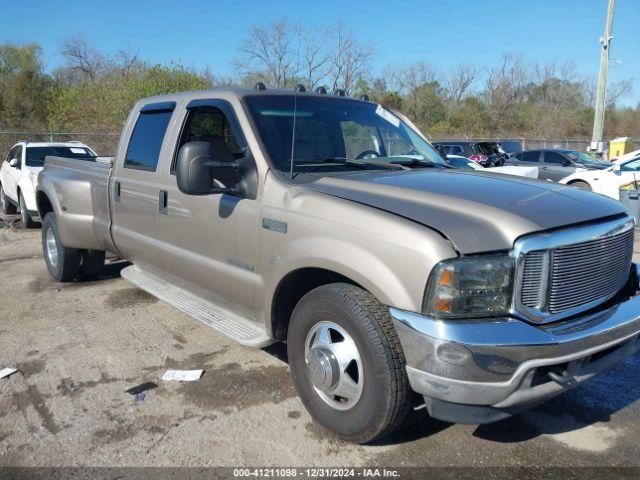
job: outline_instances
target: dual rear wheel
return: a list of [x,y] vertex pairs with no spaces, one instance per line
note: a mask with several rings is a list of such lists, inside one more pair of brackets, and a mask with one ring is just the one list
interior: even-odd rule
[[104,265],[105,251],[85,250],[66,247],[62,242],[60,236],[55,213],[51,212],[45,215],[42,225],[42,238],[43,254],[48,271],[55,280],[61,282],[67,282],[72,281],[78,278],[91,278],[98,274]]

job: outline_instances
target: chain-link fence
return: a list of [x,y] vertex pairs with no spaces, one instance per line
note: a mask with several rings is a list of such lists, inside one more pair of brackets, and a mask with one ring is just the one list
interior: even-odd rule
[[70,132],[36,132],[14,131],[0,131],[0,158],[3,159],[6,154],[13,145],[18,142],[24,140],[32,142],[61,142],[75,140],[83,143],[89,146],[100,156],[115,156],[120,135],[119,133]]

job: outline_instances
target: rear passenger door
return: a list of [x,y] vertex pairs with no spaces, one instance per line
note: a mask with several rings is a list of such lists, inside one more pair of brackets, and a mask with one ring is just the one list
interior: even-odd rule
[[557,182],[576,171],[575,165],[566,157],[559,152],[549,151],[544,151],[543,163],[540,172],[542,178]]
[[164,150],[170,149],[166,133],[170,124],[175,106],[175,102],[166,102],[145,105],[141,108],[133,125],[126,126],[132,131],[124,134],[130,138],[125,148],[120,148],[111,185],[113,220],[112,234],[116,245],[124,257],[135,262],[157,267],[161,267],[159,256],[155,247],[157,232],[158,198],[159,194],[158,175],[158,162]]

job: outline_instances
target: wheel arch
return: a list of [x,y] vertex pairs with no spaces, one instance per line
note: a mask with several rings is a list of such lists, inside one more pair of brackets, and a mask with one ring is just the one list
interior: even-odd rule
[[593,185],[587,180],[582,178],[575,178],[568,180],[566,183],[566,185],[571,185],[577,183],[585,183],[588,185],[593,189]]
[[49,195],[45,191],[41,190],[36,190],[36,204],[39,216],[44,221],[44,216],[48,213],[55,212],[54,204],[51,201]]
[[362,285],[350,278],[336,271],[324,268],[312,267],[303,267],[290,272],[282,278],[275,289],[272,301],[269,321],[270,333],[273,338],[284,341],[287,337],[287,332],[291,316],[295,307],[303,296],[320,286],[339,282],[348,283],[366,290]]

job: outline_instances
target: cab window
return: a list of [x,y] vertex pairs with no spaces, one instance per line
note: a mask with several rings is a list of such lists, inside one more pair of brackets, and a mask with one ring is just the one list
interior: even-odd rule
[[175,165],[178,151],[185,143],[197,141],[208,142],[212,144],[217,157],[219,155],[221,159],[241,159],[244,155],[244,150],[240,145],[235,133],[226,115],[219,108],[211,106],[203,106],[189,109],[176,151],[171,169],[171,173],[175,173]]
[[157,167],[160,152],[163,140],[173,111],[164,110],[160,111],[141,111],[130,139],[124,161],[124,168],[155,172]]

